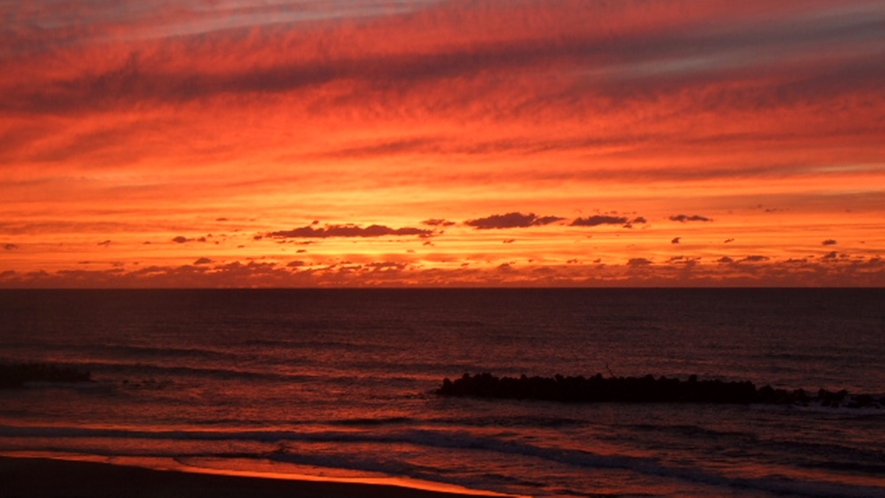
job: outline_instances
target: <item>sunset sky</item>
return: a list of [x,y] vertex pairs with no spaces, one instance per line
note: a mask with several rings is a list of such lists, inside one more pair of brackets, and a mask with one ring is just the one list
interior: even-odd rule
[[0,287],[529,286],[885,285],[885,1],[779,0],[548,0],[91,0],[0,1]]

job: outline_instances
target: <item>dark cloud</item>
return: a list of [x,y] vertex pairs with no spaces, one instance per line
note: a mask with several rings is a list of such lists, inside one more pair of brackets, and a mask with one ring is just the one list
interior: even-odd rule
[[512,263],[502,263],[496,267],[496,270],[501,272],[508,273],[513,273],[516,271],[514,268]]
[[838,256],[836,251],[832,251],[822,256],[822,259],[825,260],[832,261],[838,259]]
[[8,251],[10,250],[14,250],[18,249],[18,246],[16,244],[8,243],[4,245],[4,249]]
[[734,242],[735,239],[734,238],[731,238],[727,239],[723,242],[727,244],[728,243]]
[[327,238],[340,237],[344,238],[353,237],[366,238],[388,236],[413,236],[428,237],[434,234],[432,230],[409,227],[395,228],[374,224],[364,228],[353,224],[327,225],[321,228],[315,228],[311,225],[284,231],[271,232],[267,236],[277,238]]
[[733,263],[736,262],[731,258],[726,256],[724,256],[722,257],[715,262],[723,264]]
[[668,217],[672,221],[681,222],[681,223],[697,221],[702,222],[710,222],[714,220],[703,216],[697,215],[688,215],[681,214],[677,215]]
[[651,260],[644,258],[631,258],[626,264],[631,267],[636,267],[647,266],[653,264]]
[[287,267],[292,268],[302,267],[306,265],[305,261],[299,260],[293,260],[286,265]]
[[106,241],[99,242],[97,245],[106,247],[110,245],[111,244],[111,240],[104,240]]
[[369,263],[362,266],[373,271],[400,271],[405,270],[408,266],[407,264],[387,261],[377,262]]
[[451,226],[455,224],[455,222],[450,221],[443,219],[428,219],[421,222],[423,225],[432,226]]
[[203,265],[213,263],[214,261],[210,259],[205,257],[201,257],[194,262],[193,265]]
[[478,229],[494,229],[521,228],[545,225],[563,220],[563,218],[554,216],[547,216],[539,217],[533,213],[525,214],[518,212],[512,212],[501,215],[492,215],[488,217],[464,221],[464,224]]
[[628,221],[624,226],[624,228],[632,228],[634,224],[646,224],[647,220],[643,217],[639,216],[641,217],[637,217],[632,220]]
[[760,255],[750,255],[738,261],[739,262],[763,262],[768,261],[771,259],[769,257]]
[[622,225],[628,223],[629,219],[626,217],[607,215],[596,215],[585,218],[576,218],[569,226],[590,226],[588,227],[603,225]]
[[229,221],[228,218],[222,217],[218,218],[217,217],[215,221],[222,222]]
[[832,245],[836,245],[837,243],[837,241],[833,239],[828,239],[823,241],[822,240],[822,245],[827,246]]
[[545,225],[564,220],[564,218],[555,216],[544,216],[539,218],[535,221],[534,225]]
[[668,263],[676,265],[681,265],[685,267],[694,267],[699,265],[700,257],[688,257],[680,255],[671,257],[667,262]]
[[681,237],[676,237],[671,240],[671,244],[679,244],[681,241]]
[[176,237],[172,239],[172,241],[179,244],[189,242],[187,241],[191,240],[183,236],[176,236]]

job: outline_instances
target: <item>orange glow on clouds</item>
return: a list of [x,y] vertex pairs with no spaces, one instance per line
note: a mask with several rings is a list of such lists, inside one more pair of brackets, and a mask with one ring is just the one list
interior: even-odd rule
[[885,1],[654,1],[650,2],[365,0],[350,2],[174,2],[153,0],[136,2],[2,5],[0,84],[0,286],[126,286],[631,285],[885,285],[885,70]]

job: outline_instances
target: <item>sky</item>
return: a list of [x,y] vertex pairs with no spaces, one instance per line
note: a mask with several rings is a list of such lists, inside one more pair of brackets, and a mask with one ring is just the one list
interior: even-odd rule
[[885,0],[749,0],[173,0],[0,0],[0,287],[631,286],[885,286]]

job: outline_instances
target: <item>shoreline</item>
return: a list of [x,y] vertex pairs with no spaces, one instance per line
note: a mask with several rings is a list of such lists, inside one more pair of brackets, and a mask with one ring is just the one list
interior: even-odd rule
[[451,498],[500,497],[506,495],[468,490],[462,492],[444,489],[424,489],[407,485],[407,481],[394,478],[370,480],[360,482],[304,476],[278,476],[258,473],[194,472],[179,470],[160,470],[142,467],[100,462],[33,457],[5,456],[0,456],[0,494],[6,498],[22,497],[70,498],[88,496],[95,498],[159,497],[164,496],[233,498],[248,496],[257,498],[287,496],[330,498]]

